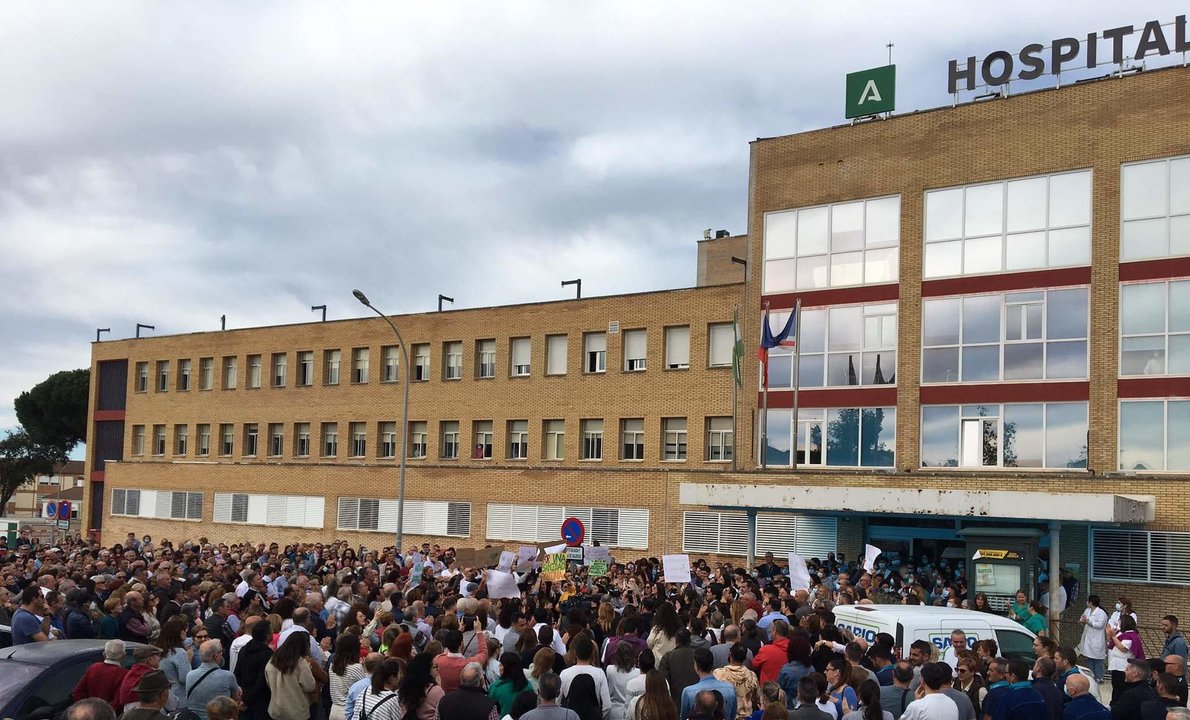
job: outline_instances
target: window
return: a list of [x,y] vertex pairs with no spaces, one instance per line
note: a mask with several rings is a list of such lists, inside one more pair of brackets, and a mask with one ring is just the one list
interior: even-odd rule
[[445,343],[443,347],[443,376],[444,380],[460,380],[462,376],[462,342],[458,341]]
[[212,390],[214,385],[214,358],[201,358],[199,371],[200,375],[199,380],[199,390]]
[[237,493],[214,493],[213,522],[262,525],[284,527],[323,528],[326,498],[319,496],[292,496]]
[[476,343],[477,361],[476,370],[478,378],[494,378],[496,371],[496,345],[495,340],[481,340]]
[[199,424],[197,427],[197,440],[196,455],[200,457],[207,457],[210,455],[211,441],[211,424]]
[[313,383],[314,369],[314,357],[313,351],[302,351],[297,354],[297,380],[296,384],[299,386],[311,386]]
[[685,369],[689,368],[690,348],[690,330],[688,326],[665,327],[665,345],[666,369]]
[[688,423],[686,418],[666,418],[662,420],[663,445],[664,459],[668,461],[682,461],[687,459],[687,433]]
[[531,339],[526,337],[520,338],[513,338],[510,343],[510,374],[515,377],[524,377],[530,375],[531,365]]
[[230,390],[237,388],[237,357],[233,356],[223,357],[223,389]]
[[351,435],[351,457],[358,458],[366,457],[367,435],[366,423],[360,422],[354,422],[349,424],[349,431]]
[[153,454],[157,456],[163,456],[166,452],[166,430],[165,425],[153,425]]
[[262,355],[249,355],[247,358],[248,369],[247,378],[247,387],[252,388],[260,388],[262,380]]
[[[468,537],[470,532],[471,503],[462,502],[406,500],[404,505],[403,532],[413,535]],[[339,497],[337,528],[342,530],[382,532],[388,534],[395,533],[398,515],[398,500],[393,499]]]
[[145,425],[134,425],[132,429],[132,442],[131,455],[144,455],[145,433]]
[[1120,326],[1121,336],[1120,376],[1151,375],[1190,375],[1190,280],[1121,285],[1120,291]]
[[1091,556],[1090,561],[1091,579],[1098,581],[1134,583],[1185,585],[1190,583],[1190,533],[1180,532],[1091,528]]
[[322,457],[333,457],[337,456],[337,423],[322,423],[321,427]]
[[508,459],[527,459],[528,455],[528,420],[513,420],[508,422],[508,440],[509,444]]
[[191,372],[191,361],[188,359],[178,360],[178,391],[188,391],[190,388]]
[[285,440],[284,437],[284,425],[280,423],[272,423],[268,425],[269,439],[269,455],[275,457],[281,457],[284,453]]
[[272,387],[277,388],[284,388],[286,383],[287,359],[287,353],[274,353],[272,357]]
[[798,466],[875,467],[895,467],[895,443],[896,409],[892,407],[877,408],[833,408],[829,409],[801,408],[798,413],[798,422],[793,427],[791,410],[768,410],[766,464],[771,467],[789,467],[795,456]]
[[423,421],[413,421],[409,423],[408,433],[409,437],[408,445],[408,457],[413,458],[425,458],[427,449],[427,423]]
[[[838,543],[837,520],[832,517],[804,516],[787,513],[757,513],[755,547],[757,553],[773,552],[778,555],[797,553],[807,557],[825,557],[828,552],[833,552]],[[739,556],[746,555],[748,548],[748,523],[746,514],[742,512],[689,511],[683,514],[683,551],[690,553],[708,553]]]
[[168,392],[169,386],[169,361],[157,361],[157,392]]
[[144,393],[148,391],[149,381],[149,366],[148,362],[137,362],[136,365],[135,391],[139,393]]
[[643,419],[625,419],[621,421],[621,460],[642,460],[644,456],[644,434]]
[[735,344],[735,333],[733,323],[716,323],[708,326],[708,343],[709,349],[708,366],[715,367],[732,366],[733,349]]
[[148,518],[184,520],[202,520],[203,492],[141,490],[137,489],[113,489],[110,514]]
[[398,378],[399,362],[399,346],[382,346],[382,377],[381,381],[386,383],[397,382]]
[[472,459],[491,459],[493,456],[493,425],[492,421],[475,421],[473,424],[473,434]]
[[[897,361],[897,302],[872,305],[803,309],[801,314],[799,383],[802,388],[861,386],[895,384]],[[791,348],[775,348],[769,351],[768,378],[770,388],[792,388],[793,352]],[[779,330],[789,318],[789,311],[770,315],[770,326]]]
[[1040,268],[1085,265],[1090,263],[1091,171],[1069,173],[931,191],[925,194],[925,244],[923,277],[928,278],[1027,270]]
[[140,513],[140,490],[122,489],[117,488],[112,490],[112,498],[110,514],[115,515],[138,516]]
[[340,381],[340,369],[341,351],[337,349],[324,351],[324,385],[338,385]]
[[518,540],[530,543],[549,542],[558,535],[558,527],[566,517],[578,517],[584,524],[589,538],[603,546],[646,549],[648,544],[649,511],[644,509],[559,506],[514,505],[489,502],[487,509],[487,538],[494,540]]
[[627,330],[622,333],[622,344],[624,359],[624,370],[628,372],[643,371],[647,368],[647,335],[645,330]]
[[550,335],[546,337],[547,343],[547,364],[546,375],[565,375],[567,372],[568,339],[566,335]]
[[369,376],[370,353],[369,348],[355,348],[352,352],[353,369],[352,380],[353,384],[364,384],[368,382]]
[[1087,402],[1030,404],[922,406],[921,457],[922,467],[988,467],[1082,469],[1087,468]]
[[413,346],[413,381],[428,381],[430,370],[430,348],[429,344],[418,344]]
[[188,426],[184,424],[176,424],[174,427],[174,454],[178,456],[185,456],[188,451]]
[[395,422],[381,422],[379,425],[379,445],[381,458],[395,458],[397,454],[397,441],[396,436],[397,428]]
[[243,455],[246,457],[254,457],[258,455],[259,447],[259,435],[258,424],[254,423],[248,423],[244,425],[244,438]]
[[581,460],[602,460],[602,447],[604,423],[603,419],[590,419],[581,421],[582,443]]
[[309,422],[302,422],[294,424],[294,455],[297,457],[307,457],[310,455],[311,441],[311,427]]
[[543,424],[543,456],[545,460],[560,460],[564,459],[565,425],[564,420],[546,420]]
[[440,421],[441,445],[440,456],[445,459],[457,459],[459,455],[459,423],[456,421]]
[[774,293],[897,281],[900,216],[899,196],[768,213],[764,216],[764,293]]
[[1119,405],[1119,466],[1122,471],[1181,471],[1190,470],[1190,448],[1183,440],[1190,435],[1190,400],[1154,400],[1121,401]]
[[1121,209],[1120,260],[1125,261],[1190,254],[1190,156],[1125,165],[1121,169]]
[[923,345],[922,382],[992,382],[1004,380],[1087,378],[1088,296],[1086,287],[923,300]]
[[221,456],[229,457],[233,455],[234,449],[234,424],[220,424],[220,440],[221,444],[220,451]]
[[599,332],[584,334],[584,373],[602,373],[606,371],[606,333]]
[[706,459],[711,462],[720,462],[732,460],[734,455],[734,423],[732,417],[712,417],[707,419],[707,452]]

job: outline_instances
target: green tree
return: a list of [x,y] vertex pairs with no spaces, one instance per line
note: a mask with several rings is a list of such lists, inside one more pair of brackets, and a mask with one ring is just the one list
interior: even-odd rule
[[14,405],[18,419],[30,438],[35,444],[59,450],[64,457],[80,442],[85,441],[89,391],[89,371],[85,369],[57,372],[16,398]]
[[29,434],[22,429],[9,432],[0,442],[0,509],[5,508],[16,491],[39,474],[46,474],[51,472],[55,463],[65,461],[65,454],[54,448],[41,445],[33,441]]

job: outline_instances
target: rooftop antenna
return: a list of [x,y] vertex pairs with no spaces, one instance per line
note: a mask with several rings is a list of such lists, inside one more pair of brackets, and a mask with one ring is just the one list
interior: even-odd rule
[[136,323],[136,332],[135,336],[139,339],[141,336],[140,332],[142,329],[155,330],[155,326],[141,323]]
[[579,279],[569,280],[561,282],[561,286],[565,287],[569,285],[576,285],[576,299],[581,299],[581,286],[582,282],[581,278]]
[[326,323],[326,317],[327,307],[324,303],[324,305],[319,305],[311,306],[311,311],[321,310],[321,321]]
[[455,301],[453,297],[449,297],[439,293],[438,298],[438,310],[440,313],[443,309],[443,301],[449,302],[453,305]]
[[96,343],[100,342],[100,335],[103,333],[110,333],[110,328],[96,328]]
[[889,41],[886,46],[888,50],[888,64],[892,66],[892,50],[895,44]]

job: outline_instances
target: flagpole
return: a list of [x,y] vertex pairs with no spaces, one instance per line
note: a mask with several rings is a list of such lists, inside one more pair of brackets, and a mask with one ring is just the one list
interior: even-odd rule
[[797,443],[800,436],[800,428],[798,420],[799,404],[800,368],[800,355],[801,343],[800,339],[801,321],[801,298],[796,301],[794,312],[794,333],[795,347],[793,371],[793,413],[792,417],[793,437],[793,445],[791,452],[792,469],[796,470],[798,466]]
[[[761,420],[760,468],[763,470],[767,469],[767,438],[768,382],[767,376],[768,366],[768,352],[764,354],[765,359],[760,365],[763,393]],[[769,303],[765,301],[764,306],[765,312],[763,316],[763,322],[767,324],[769,320],[768,315]]]
[[739,313],[740,309],[737,304],[733,313],[733,343],[732,348],[733,366],[731,383],[732,387],[732,436],[733,440],[732,455],[732,471],[736,472],[738,468],[736,446],[736,429],[738,425],[738,384],[736,378],[737,366],[742,378],[742,366],[743,358],[738,356],[739,330]]

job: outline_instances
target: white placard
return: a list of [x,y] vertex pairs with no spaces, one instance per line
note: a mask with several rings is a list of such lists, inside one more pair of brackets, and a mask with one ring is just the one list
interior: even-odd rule
[[689,557],[687,554],[678,554],[676,555],[663,555],[663,567],[664,581],[667,583],[688,583],[691,581]]
[[875,568],[875,563],[877,559],[882,552],[881,549],[875,546],[869,544],[865,546],[864,569],[869,572],[874,572]]
[[488,597],[492,599],[511,598],[520,598],[520,591],[517,585],[515,575],[497,570],[486,570],[486,585],[488,593]]
[[585,564],[589,565],[594,561],[601,561],[609,564],[612,562],[609,548],[605,547],[591,547],[586,548],[585,559]]
[[788,571],[791,589],[795,591],[798,590],[808,590],[811,584],[809,571],[804,557],[794,553],[788,553]]
[[511,571],[513,562],[516,558],[516,554],[510,551],[502,551],[497,565],[497,569],[506,573]]
[[517,552],[517,562],[518,566],[524,564],[530,563],[536,559],[539,553],[539,549],[534,546],[520,546]]
[[565,553],[567,546],[564,542],[559,544],[547,547],[544,551],[546,555],[551,555]]

